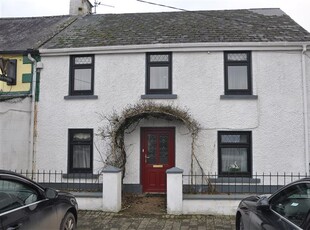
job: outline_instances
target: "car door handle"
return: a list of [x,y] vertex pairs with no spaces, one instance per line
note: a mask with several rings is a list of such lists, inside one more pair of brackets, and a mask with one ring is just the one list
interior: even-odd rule
[[19,224],[12,226],[8,227],[7,230],[15,230],[19,229],[22,225],[22,223],[19,223]]

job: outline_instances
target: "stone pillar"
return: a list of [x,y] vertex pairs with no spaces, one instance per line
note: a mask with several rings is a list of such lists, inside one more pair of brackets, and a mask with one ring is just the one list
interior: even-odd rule
[[122,184],[121,186],[122,180],[122,173],[121,169],[112,166],[108,166],[103,170],[102,175],[103,183],[102,196],[103,206],[103,211],[110,212],[119,212],[121,209],[121,200]]
[[167,177],[167,213],[170,214],[178,214],[176,215],[182,214],[183,204],[183,183],[182,178],[183,174],[183,170],[176,167],[169,169],[166,171]]

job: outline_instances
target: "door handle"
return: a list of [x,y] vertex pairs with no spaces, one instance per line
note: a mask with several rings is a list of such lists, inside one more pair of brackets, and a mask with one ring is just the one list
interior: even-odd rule
[[146,153],[145,155],[145,163],[147,163],[147,159],[151,157],[147,157]]

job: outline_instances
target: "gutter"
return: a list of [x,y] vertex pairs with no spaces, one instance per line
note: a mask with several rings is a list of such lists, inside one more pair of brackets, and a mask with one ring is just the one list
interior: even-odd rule
[[137,53],[154,52],[167,51],[168,50],[172,52],[197,52],[220,51],[240,51],[244,50],[259,51],[271,51],[269,50],[281,51],[285,50],[286,51],[300,51],[301,49],[300,45],[303,44],[310,45],[310,43],[300,42],[216,42],[212,43],[177,43],[155,44],[129,45],[104,46],[90,47],[61,48],[51,49],[43,49],[45,48],[39,50],[41,56],[53,56],[81,54],[97,54],[120,53]]
[[307,88],[306,69],[306,63],[305,59],[307,48],[307,44],[304,44],[302,47],[302,51],[301,56],[302,60],[301,65],[302,63],[302,73],[303,91],[303,95],[304,123],[304,129],[305,147],[304,145],[305,151],[305,167],[306,173],[309,173],[309,142],[308,123],[308,103]]
[[36,172],[36,151],[37,131],[37,103],[35,97],[36,86],[37,78],[37,61],[32,57],[30,53],[28,53],[28,58],[33,64],[33,72],[31,88],[32,102],[31,114],[30,133],[30,137],[29,156],[30,154],[32,160],[31,164],[32,172]]

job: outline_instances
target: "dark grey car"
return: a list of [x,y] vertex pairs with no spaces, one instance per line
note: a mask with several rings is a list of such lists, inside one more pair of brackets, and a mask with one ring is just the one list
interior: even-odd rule
[[60,230],[69,229],[75,229],[77,222],[77,203],[75,198],[71,193],[57,192],[56,190],[49,188],[44,188],[31,180],[16,173],[8,171],[0,170],[0,229],[3,230],[26,229],[32,230],[41,229],[62,229]]
[[253,196],[243,199],[239,204],[236,216],[236,229],[239,230],[245,229],[246,230],[256,230],[260,229],[273,230],[293,230],[297,229],[310,230],[310,178],[305,178],[292,183],[280,189],[269,197],[263,196]]

